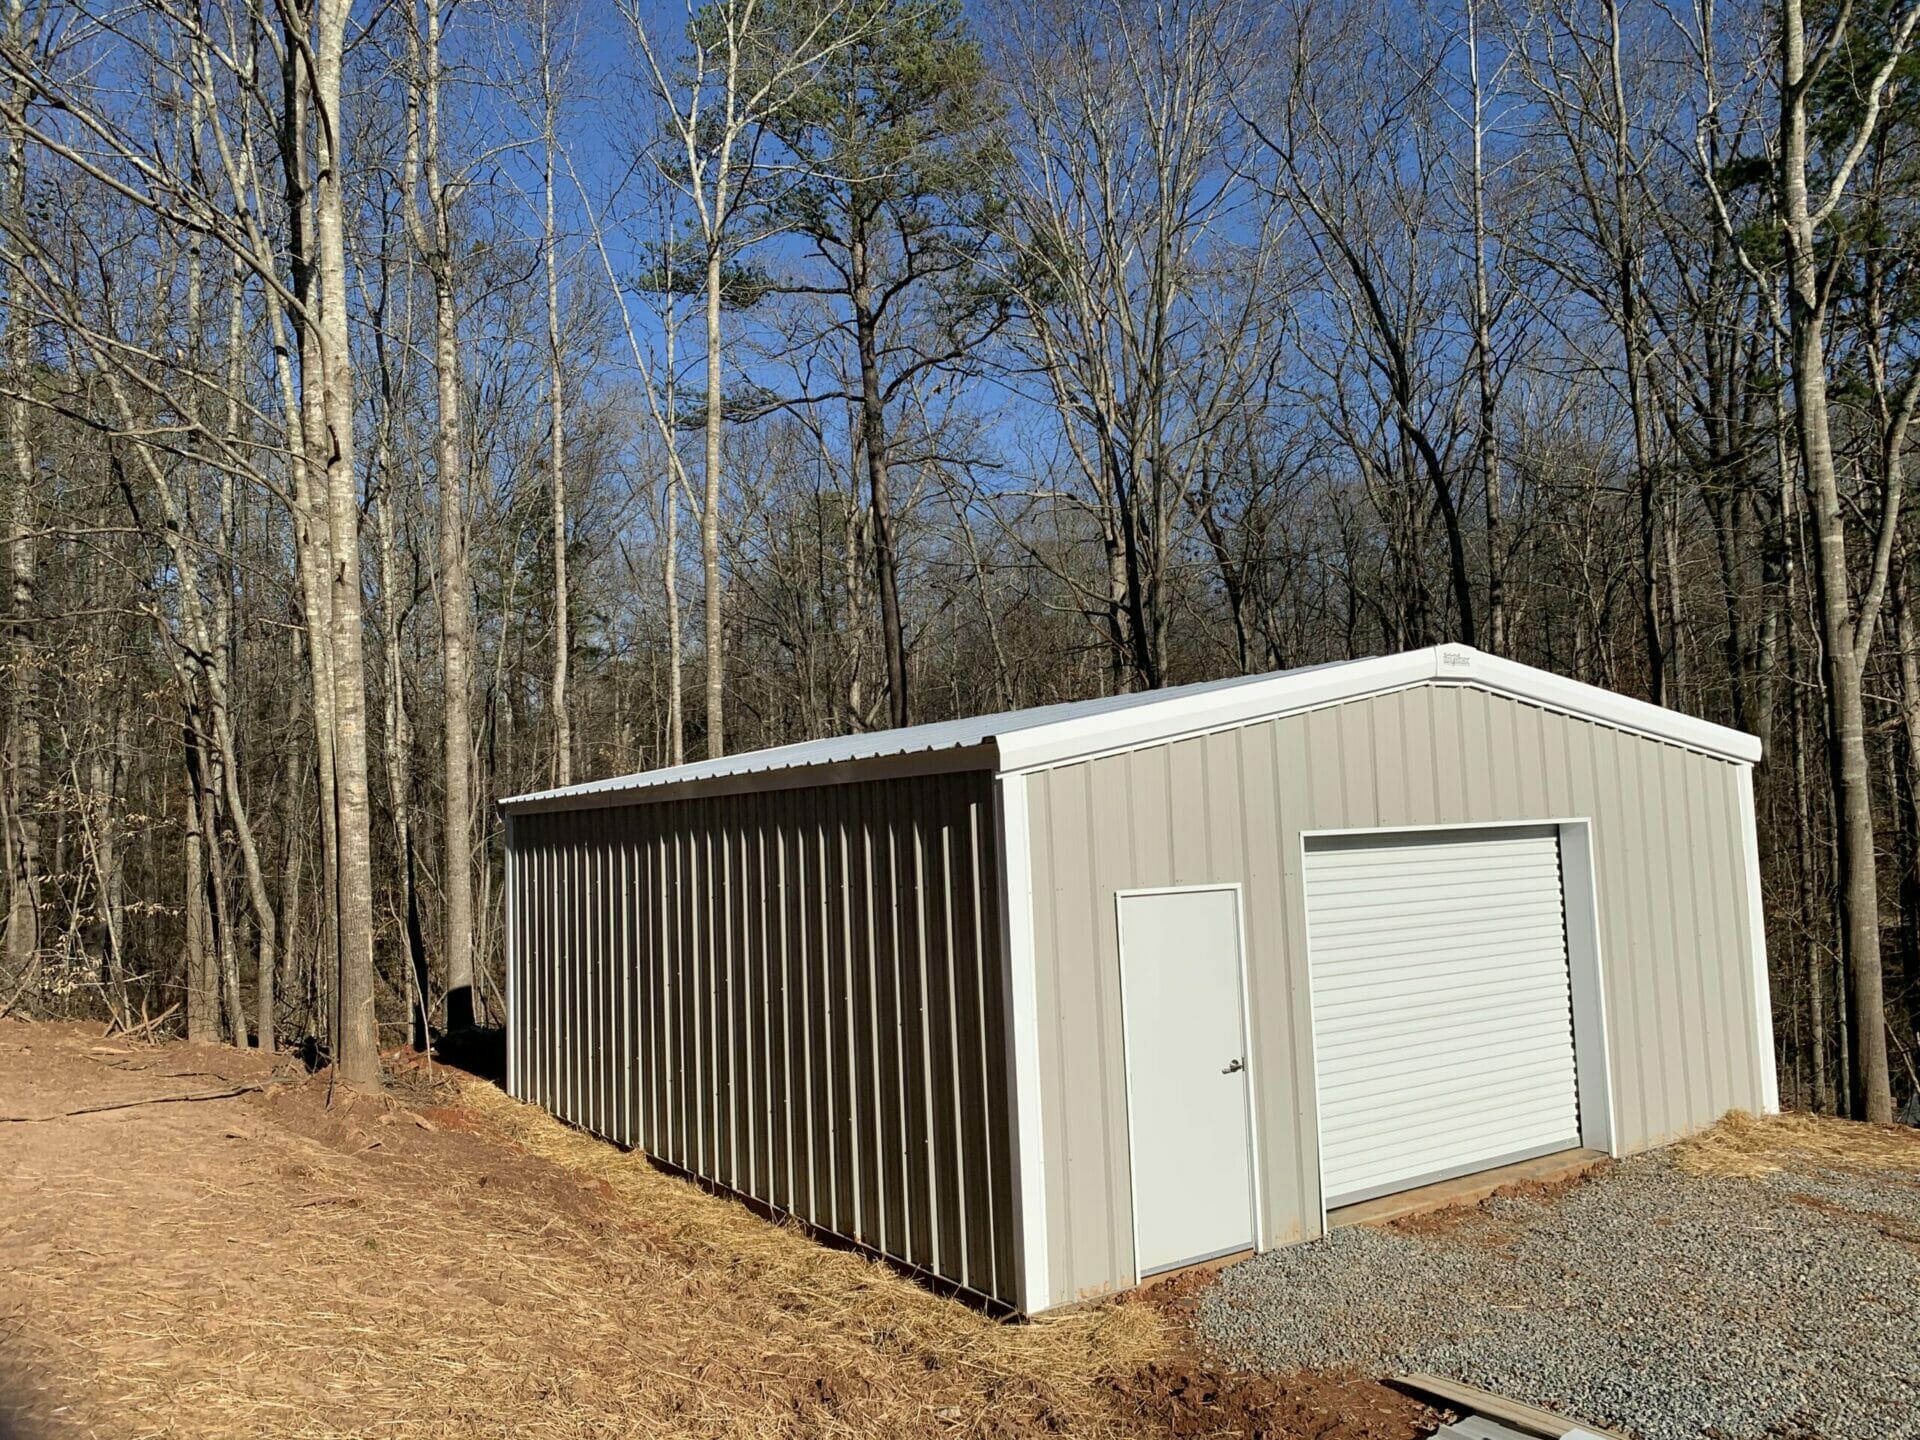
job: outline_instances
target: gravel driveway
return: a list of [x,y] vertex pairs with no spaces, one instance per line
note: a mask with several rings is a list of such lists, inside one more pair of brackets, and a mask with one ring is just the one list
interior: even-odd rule
[[1229,1268],[1200,1298],[1196,1320],[1205,1337],[1239,1363],[1276,1370],[1349,1365],[1377,1374],[1424,1370],[1477,1384],[1651,1440],[1713,1437],[1863,1440],[1920,1437],[1920,1176],[1804,1167],[1753,1179],[1701,1178],[1684,1173],[1664,1154],[1626,1160],[1550,1199],[1498,1197],[1477,1210],[1393,1229],[1351,1228]]

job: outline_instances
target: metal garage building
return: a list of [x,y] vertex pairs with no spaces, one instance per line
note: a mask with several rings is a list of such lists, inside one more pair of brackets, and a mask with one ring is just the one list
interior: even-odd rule
[[1635,1152],[1707,1125],[1729,1108],[1777,1109],[1751,778],[1752,737],[1468,649],[1448,646],[1374,659],[773,749],[507,800],[510,1091],[575,1123],[1004,1305],[1035,1313],[1192,1261],[1320,1235],[1330,1208],[1563,1149]]

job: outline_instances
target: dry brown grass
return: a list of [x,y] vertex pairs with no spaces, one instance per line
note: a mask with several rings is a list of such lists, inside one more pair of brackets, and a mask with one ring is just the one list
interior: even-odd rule
[[1671,1152],[1680,1168],[1693,1175],[1735,1178],[1756,1178],[1782,1170],[1812,1165],[1848,1169],[1882,1169],[1920,1173],[1920,1132],[1901,1126],[1882,1126],[1800,1113],[1760,1116],[1734,1110],[1711,1129],[1676,1143]]
[[[509,1100],[487,1084],[460,1078],[425,1095],[414,1080],[394,1093],[439,1104],[423,1113],[393,1098],[331,1097],[320,1079],[217,1102],[139,1107],[10,1129],[0,1155],[0,1424],[21,1434],[325,1440],[372,1435],[438,1440],[477,1436],[1004,1437],[1037,1433],[1106,1438],[1166,1433],[1156,1408],[1169,1386],[1139,1383],[1143,1371],[1183,1366],[1179,1328],[1147,1304],[1108,1304],[1022,1326],[994,1320],[859,1255],[831,1249]],[[207,1088],[209,1074],[258,1079],[258,1061],[205,1049],[95,1053],[88,1033],[0,1022],[0,1113],[50,1114],[88,1101]]]
[[464,1440],[485,1436],[572,1440],[657,1436],[794,1440],[841,1437],[1174,1437],[1178,1440],[1409,1440],[1433,1430],[1433,1412],[1366,1376],[1307,1372],[1276,1377],[1236,1374],[1195,1353],[1177,1308],[1137,1300],[1096,1305],[1022,1325],[995,1320],[854,1252],[832,1249],[456,1073],[402,1069],[382,1096],[359,1096],[289,1070],[247,1096],[72,1113],[100,1102],[137,1102],[267,1080],[270,1060],[213,1046],[102,1044],[96,1029],[0,1021],[0,1114],[46,1117],[0,1136],[0,1433],[15,1440],[192,1438],[196,1440]]
[[[1075,1433],[1097,1434],[1134,1429],[1114,1413],[1114,1384],[1173,1354],[1177,1338],[1159,1309],[1140,1303],[1098,1305],[1017,1324],[995,1320],[961,1303],[939,1297],[880,1261],[815,1242],[796,1226],[771,1223],[745,1206],[562,1124],[543,1111],[514,1101],[489,1084],[463,1078],[459,1104],[531,1154],[606,1184],[617,1207],[673,1247],[690,1266],[723,1272],[742,1288],[765,1295],[782,1316],[796,1355],[810,1366],[859,1371],[875,1347],[905,1359],[921,1377],[958,1376],[988,1395],[1024,1395],[1044,1406],[1030,1417],[1051,1427],[1067,1419]],[[906,1411],[868,1417],[891,1428],[931,1415],[946,1433],[962,1428],[960,1407],[915,1398]],[[704,1316],[689,1312],[686,1322],[697,1326]]]
[[[478,1081],[443,1072],[402,1074],[384,1098],[329,1094],[325,1082],[284,1075],[266,1092],[201,1103],[147,1105],[6,1127],[0,1167],[0,1425],[37,1440],[52,1436],[448,1440],[478,1436],[933,1437],[1216,1435],[1407,1440],[1431,1417],[1364,1377],[1247,1377],[1217,1371],[1191,1352],[1176,1305],[1117,1302],[1018,1325],[992,1319],[856,1253],[833,1249],[576,1131]],[[210,1047],[102,1044],[96,1032],[0,1022],[0,1113],[60,1117],[76,1107],[264,1081],[266,1061]],[[1920,1170],[1920,1135],[1829,1120],[1735,1116],[1675,1151],[1693,1173],[1754,1176],[1793,1166]]]

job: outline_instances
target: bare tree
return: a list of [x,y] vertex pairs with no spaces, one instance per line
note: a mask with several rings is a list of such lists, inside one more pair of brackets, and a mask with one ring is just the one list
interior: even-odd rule
[[1372,653],[1466,634],[1518,658],[1755,730],[1768,744],[1755,786],[1778,1032],[1795,1102],[1878,1114],[1909,1097],[1920,1039],[1920,633],[1905,494],[1919,391],[1911,0],[1782,11],[1517,0],[998,6],[976,50],[955,7],[751,0],[627,11],[635,105],[573,103],[603,53],[567,0],[476,13],[439,0],[350,13],[346,0],[0,0],[0,543],[7,544],[0,796],[10,917],[0,1008],[131,1022],[183,1000],[190,1034],[289,1043],[367,1084],[405,1006],[420,1044],[443,979],[478,1013],[498,998],[505,914],[489,796],[684,759],[703,723],[684,706],[683,576],[700,564],[710,751]]
[[[1436,275],[1424,241],[1432,227],[1441,155],[1429,112],[1435,103],[1424,74],[1410,67],[1383,68],[1372,38],[1387,39],[1384,20],[1354,8],[1334,31],[1324,31],[1311,11],[1303,9],[1292,33],[1288,83],[1278,100],[1278,115],[1254,128],[1276,163],[1275,187],[1310,220],[1306,232],[1322,260],[1349,342],[1360,346],[1384,393],[1378,408],[1390,416],[1397,455],[1381,469],[1424,481],[1443,525],[1453,609],[1453,637],[1474,645],[1480,633],[1461,492],[1453,457],[1460,435],[1457,378],[1442,370],[1438,335],[1445,312],[1444,278]],[[1355,147],[1349,137],[1370,131],[1404,135],[1407,148]]]
[[565,370],[561,336],[562,311],[559,278],[559,240],[555,208],[559,110],[564,59],[559,50],[554,0],[537,0],[536,35],[542,176],[541,247],[545,293],[550,424],[549,449],[549,483],[551,499],[554,637],[551,696],[554,724],[555,784],[571,784],[573,744],[568,683],[572,647],[568,574],[568,512],[565,473]]
[[[1811,31],[1801,0],[1782,0],[1778,81],[1779,149],[1772,201],[1783,246],[1791,388],[1800,464],[1813,531],[1830,775],[1834,799],[1841,933],[1848,984],[1847,1036],[1851,1101],[1858,1117],[1883,1123],[1892,1119],[1872,790],[1863,681],[1891,571],[1901,511],[1904,439],[1914,402],[1911,391],[1900,399],[1901,419],[1886,426],[1895,463],[1882,465],[1871,529],[1871,567],[1859,591],[1849,559],[1848,514],[1835,457],[1828,385],[1828,328],[1841,277],[1844,236],[1839,221],[1858,169],[1884,123],[1888,107],[1911,83],[1898,78],[1920,21],[1920,5],[1901,5],[1870,27],[1844,2]],[[1817,111],[1816,86],[1835,63],[1853,71],[1839,115]],[[1741,243],[1717,170],[1702,163],[1732,241]],[[1743,247],[1741,260],[1761,284],[1758,267]]]
[[723,582],[720,543],[725,406],[723,317],[730,283],[729,265],[744,245],[737,226],[756,168],[762,123],[833,53],[859,40],[859,29],[840,25],[840,2],[806,7],[800,25],[787,24],[773,0],[712,0],[689,25],[690,52],[679,71],[661,53],[655,34],[636,4],[623,7],[672,139],[671,171],[693,206],[704,273],[705,347],[704,479],[700,511],[704,594],[706,753],[718,757],[726,752]]
[[1505,514],[1501,466],[1499,389],[1493,331],[1497,314],[1489,276],[1488,174],[1489,84],[1483,77],[1483,52],[1477,0],[1466,0],[1465,12],[1469,91],[1470,164],[1468,182],[1472,264],[1472,321],[1476,402],[1476,439],[1479,452],[1484,501],[1487,578],[1487,644],[1495,654],[1508,651]]
[[669,765],[683,763],[685,742],[681,605],[679,591],[679,514],[691,487],[681,448],[679,351],[684,285],[678,267],[682,251],[675,243],[679,214],[680,190],[655,171],[645,171],[638,211],[655,261],[640,290],[654,302],[645,319],[658,350],[642,341],[628,287],[623,285],[608,244],[607,226],[567,156],[568,173],[580,198],[588,233],[616,312],[657,445],[661,474],[657,488],[662,591],[665,600],[667,641],[666,753]]
[[355,464],[355,421],[346,240],[347,117],[342,103],[346,32],[352,0],[311,0],[307,8],[286,10],[287,59],[299,105],[289,164],[306,221],[296,290],[305,319],[300,328],[302,410],[305,423],[305,465],[325,503],[332,714],[330,720],[336,836],[333,863],[336,963],[334,1062],[343,1081],[372,1088],[381,1082],[375,997],[373,891],[361,560],[361,513]]
[[[1234,97],[1248,81],[1258,12],[1233,0],[1191,7],[1172,25],[1150,7],[1122,5],[1098,17],[1059,4],[1006,16],[1014,51],[1021,172],[1009,214],[1020,264],[1009,278],[1022,304],[1014,337],[1052,405],[1077,492],[1046,491],[1085,518],[1098,535],[1105,568],[1084,601],[1104,628],[1116,688],[1151,688],[1167,683],[1174,575],[1192,516],[1190,498],[1208,440],[1257,381],[1264,359],[1248,345],[1273,295],[1263,280],[1276,259],[1275,215],[1244,179],[1247,137],[1235,122]],[[1224,263],[1229,249],[1246,261],[1237,268]],[[1242,225],[1252,237],[1228,239]]]
[[440,0],[419,0],[408,9],[407,45],[408,75],[406,173],[407,221],[433,293],[433,351],[436,421],[435,470],[438,499],[438,583],[441,632],[443,788],[441,887],[444,899],[442,946],[446,988],[445,1021],[449,1029],[467,1029],[474,1023],[473,910],[473,748],[472,697],[473,599],[468,564],[468,481],[461,413],[462,392],[454,205],[460,183],[445,172],[443,16]]
[[17,67],[6,80],[7,96],[0,118],[0,244],[5,246],[9,276],[4,333],[4,363],[10,379],[5,405],[8,478],[6,536],[9,577],[5,653],[7,730],[4,795],[4,849],[8,889],[5,945],[7,981],[20,985],[34,962],[39,943],[42,863],[38,813],[41,753],[35,622],[38,520],[34,511],[37,472],[26,387],[34,356],[31,316],[21,291],[22,264],[29,243],[26,109],[34,97],[30,74],[53,7],[27,0],[5,0],[0,41]]
[[[1615,332],[1620,349],[1620,384],[1629,413],[1640,544],[1638,595],[1649,692],[1657,704],[1677,699],[1674,642],[1662,612],[1662,516],[1665,503],[1655,449],[1654,406],[1648,375],[1650,328],[1646,310],[1644,170],[1647,164],[1629,67],[1629,39],[1622,7],[1614,0],[1595,6],[1558,0],[1526,14],[1529,22],[1511,39],[1521,74],[1540,105],[1542,128],[1560,148],[1564,179],[1576,203],[1563,208],[1564,230],[1541,246],[1543,259],[1559,265],[1568,282],[1593,299]],[[1664,581],[1669,594],[1679,581],[1669,574]]]

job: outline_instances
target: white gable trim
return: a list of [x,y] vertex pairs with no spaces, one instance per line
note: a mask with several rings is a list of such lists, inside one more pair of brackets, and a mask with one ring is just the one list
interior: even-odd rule
[[1242,677],[1156,692],[809,742],[502,799],[502,811],[574,810],[720,793],[737,793],[965,769],[1018,774],[1276,718],[1425,684],[1468,686],[1732,762],[1755,764],[1762,754],[1758,740],[1741,732],[1459,645],[1443,645],[1396,655],[1324,665],[1259,677]]
[[1310,671],[1276,675],[1270,682],[1169,698],[1165,703],[1019,730],[998,737],[1001,773],[1022,773],[1231,728],[1432,683],[1466,686],[1530,703],[1577,718],[1735,762],[1751,764],[1760,759],[1761,743],[1748,734],[1462,646],[1449,645]]

